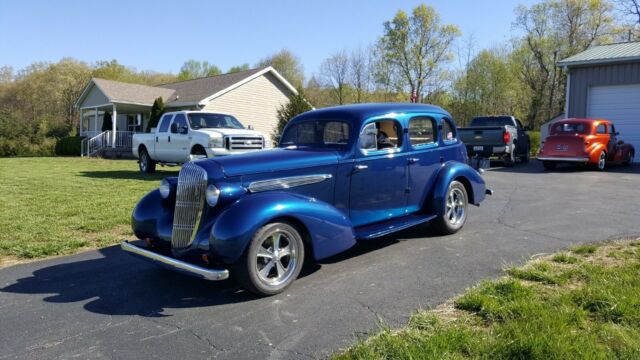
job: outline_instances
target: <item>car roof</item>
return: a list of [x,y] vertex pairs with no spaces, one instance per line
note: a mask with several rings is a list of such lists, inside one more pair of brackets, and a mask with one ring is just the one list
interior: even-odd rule
[[361,104],[345,105],[318,109],[301,114],[294,119],[297,121],[302,121],[310,119],[347,119],[352,121],[359,126],[365,120],[372,117],[385,115],[395,113],[438,113],[446,116],[451,117],[447,111],[438,106],[426,104],[404,103],[369,103],[367,104]]
[[588,122],[592,123],[597,122],[605,122],[609,123],[611,121],[604,119],[603,119],[583,118],[566,118],[568,119],[564,119],[556,121],[557,122]]
[[211,111],[191,110],[178,110],[176,111],[172,111],[164,113],[166,114],[185,113],[189,114],[190,113],[205,113],[222,115],[235,116],[229,113],[217,111]]

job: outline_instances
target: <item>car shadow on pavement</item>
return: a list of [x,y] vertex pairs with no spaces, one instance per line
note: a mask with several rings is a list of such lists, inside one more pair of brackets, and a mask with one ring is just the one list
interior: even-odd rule
[[98,250],[103,258],[61,263],[35,270],[30,276],[19,279],[14,283],[0,289],[0,293],[39,294],[46,296],[42,300],[52,303],[63,303],[86,302],[84,308],[88,311],[101,314],[116,315],[135,315],[149,317],[162,317],[166,308],[187,308],[211,306],[256,300],[260,298],[243,290],[232,280],[210,282],[171,272],[135,258],[121,251],[118,245]]
[[[532,158],[531,162],[524,164],[518,163],[513,167],[501,167],[501,163],[491,163],[491,167],[486,171],[513,173],[539,174],[548,173],[575,173],[590,172],[597,173],[601,172],[591,167],[583,165],[560,164],[553,170],[548,170],[544,169],[542,163]],[[616,164],[612,164],[607,166],[604,173],[617,173],[640,174],[640,164],[633,164],[632,166],[628,166]]]

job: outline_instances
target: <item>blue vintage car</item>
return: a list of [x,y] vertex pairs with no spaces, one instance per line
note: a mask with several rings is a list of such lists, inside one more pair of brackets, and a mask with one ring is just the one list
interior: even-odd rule
[[365,104],[329,108],[307,112],[294,118],[284,129],[278,148],[253,153],[189,162],[183,166],[178,176],[162,180],[160,187],[144,196],[132,213],[132,224],[135,235],[146,242],[145,247],[126,242],[121,243],[124,250],[172,269],[210,280],[226,280],[231,272],[246,289],[263,295],[280,293],[296,279],[305,261],[323,259],[347,250],[358,241],[368,241],[428,221],[439,234],[451,234],[460,230],[466,221],[468,204],[478,205],[490,193],[479,173],[467,165],[466,149],[457,137],[456,128],[449,114],[439,107],[419,104]]

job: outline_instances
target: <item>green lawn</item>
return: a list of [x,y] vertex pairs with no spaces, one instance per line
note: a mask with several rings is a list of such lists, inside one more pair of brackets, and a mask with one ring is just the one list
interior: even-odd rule
[[577,247],[542,259],[534,260],[522,267],[506,268],[507,275],[501,279],[483,282],[451,301],[431,311],[420,311],[412,316],[407,326],[399,330],[386,329],[374,336],[363,340],[343,353],[336,355],[335,359],[640,359],[640,240]]
[[10,263],[16,260],[72,253],[80,249],[102,247],[118,243],[121,238],[131,238],[130,217],[133,207],[145,193],[157,187],[161,178],[177,174],[178,168],[166,168],[151,176],[139,173],[136,162],[132,160],[112,160],[77,158],[52,158],[0,158],[0,234],[0,265]]

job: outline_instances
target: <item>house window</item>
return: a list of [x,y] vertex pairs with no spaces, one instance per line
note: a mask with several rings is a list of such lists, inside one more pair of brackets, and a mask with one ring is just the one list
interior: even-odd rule
[[140,132],[141,130],[141,118],[139,122],[138,120],[138,116],[139,115],[136,114],[132,115],[127,115],[127,127],[128,131],[135,132]]

